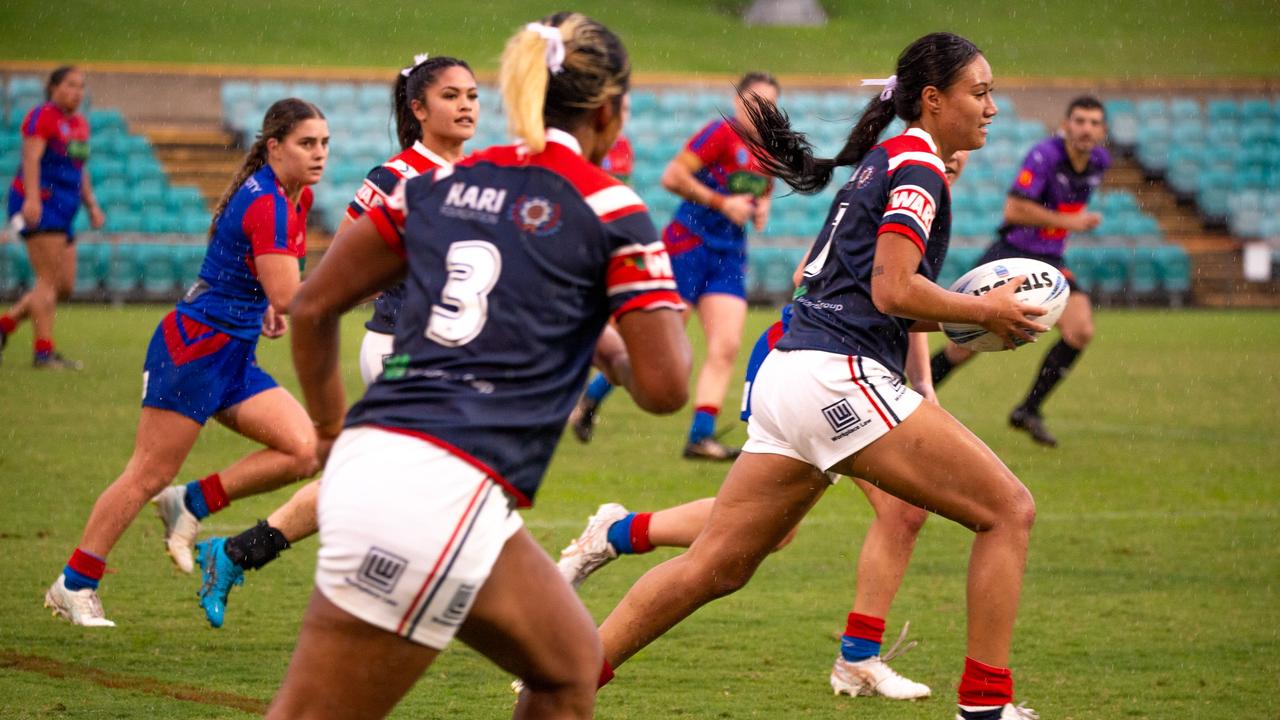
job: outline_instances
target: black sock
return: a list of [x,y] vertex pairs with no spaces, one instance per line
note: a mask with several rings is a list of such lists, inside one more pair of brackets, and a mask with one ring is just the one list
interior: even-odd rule
[[290,547],[290,543],[279,530],[268,525],[266,521],[259,521],[257,525],[242,533],[227,540],[224,546],[228,558],[237,565],[246,570],[257,570],[273,560],[283,551]]
[[934,355],[931,360],[931,369],[932,381],[936,389],[948,375],[953,370],[955,366],[946,355],[945,348]]
[[1061,339],[1054,347],[1049,350],[1045,357],[1036,380],[1021,407],[1033,413],[1038,415],[1040,406],[1052,390],[1068,373],[1070,368],[1082,351],[1071,346]]

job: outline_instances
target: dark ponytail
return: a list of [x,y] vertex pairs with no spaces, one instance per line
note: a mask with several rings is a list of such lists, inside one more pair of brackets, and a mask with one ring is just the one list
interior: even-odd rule
[[954,83],[962,69],[982,53],[972,42],[954,33],[938,32],[921,37],[904,49],[897,60],[896,83],[889,99],[873,98],[861,115],[838,154],[832,159],[816,158],[805,135],[792,129],[786,113],[755,95],[739,93],[756,133],[738,131],[765,168],[800,193],[817,193],[828,184],[836,167],[857,165],[876,144],[880,135],[897,116],[910,124],[922,115],[921,94],[926,87],[932,86],[944,91]]
[[422,139],[422,126],[412,110],[412,100],[418,100],[426,105],[425,93],[435,82],[440,72],[452,67],[461,67],[472,73],[468,64],[462,60],[446,56],[436,56],[406,68],[397,74],[393,87],[393,114],[395,119],[397,138],[402,149],[406,149]]
[[46,82],[45,89],[45,97],[46,101],[51,101],[53,90],[64,81],[67,75],[79,68],[73,65],[64,65],[58,67],[51,72]]
[[297,98],[286,98],[275,102],[269,108],[264,117],[262,127],[254,143],[246,154],[241,166],[231,180],[213,212],[209,234],[214,234],[219,217],[242,184],[268,162],[268,152],[267,141],[271,139],[281,141],[291,133],[299,122],[310,119],[325,119],[324,115],[316,105]]

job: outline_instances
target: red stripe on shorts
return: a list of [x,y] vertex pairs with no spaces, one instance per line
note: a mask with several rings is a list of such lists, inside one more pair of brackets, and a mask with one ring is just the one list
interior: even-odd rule
[[464,527],[478,500],[486,488],[489,478],[483,478],[479,484],[476,490],[450,536],[444,548],[412,602],[397,628],[396,633],[401,635],[413,614],[416,607],[429,587],[431,586],[445,559],[450,553],[453,544]]
[[863,393],[865,397],[890,430],[895,426],[886,415],[874,398],[867,387],[861,382],[854,368],[852,356],[847,356],[849,370],[851,378]]

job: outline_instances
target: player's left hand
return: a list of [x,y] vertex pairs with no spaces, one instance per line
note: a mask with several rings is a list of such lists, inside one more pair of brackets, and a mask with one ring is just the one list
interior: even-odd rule
[[105,215],[99,206],[95,204],[88,209],[91,229],[98,230],[105,226],[106,219]]
[[263,318],[262,329],[261,334],[270,339],[275,339],[281,337],[286,334],[288,327],[287,318],[283,315],[276,312],[272,307],[268,306]]
[[752,214],[752,221],[753,229],[757,232],[762,232],[767,224],[770,213],[771,202],[766,198],[756,199],[755,207]]

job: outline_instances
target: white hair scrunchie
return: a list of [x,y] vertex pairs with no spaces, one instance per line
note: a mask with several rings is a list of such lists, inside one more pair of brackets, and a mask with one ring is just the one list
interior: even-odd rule
[[897,77],[896,74],[884,79],[865,79],[861,81],[861,86],[883,86],[884,90],[879,95],[880,100],[884,101],[888,101],[892,99],[893,93],[897,85]]
[[546,43],[546,64],[551,74],[560,74],[563,70],[563,63],[566,57],[566,49],[560,28],[534,22],[526,25],[525,30],[537,33]]
[[412,65],[400,71],[402,76],[407,78],[415,69],[427,61],[430,57],[428,53],[422,53],[420,54],[415,54],[414,61]]

